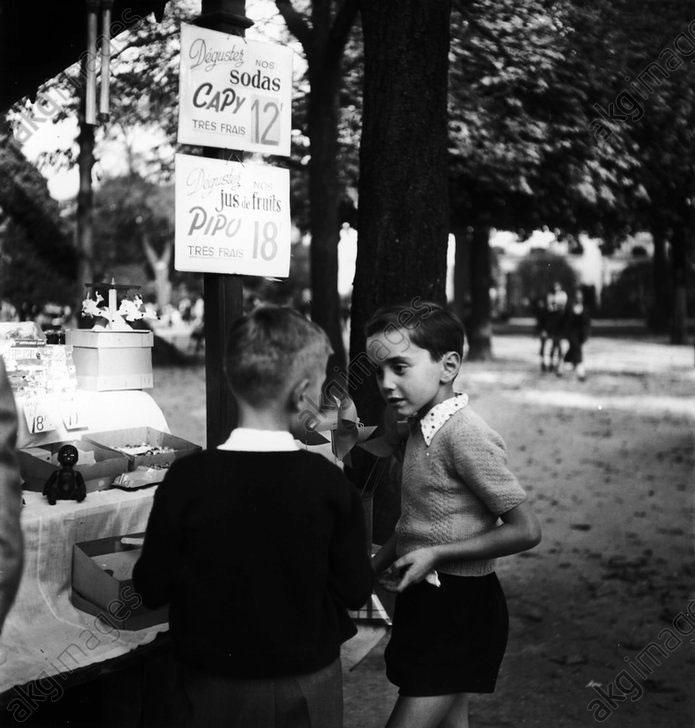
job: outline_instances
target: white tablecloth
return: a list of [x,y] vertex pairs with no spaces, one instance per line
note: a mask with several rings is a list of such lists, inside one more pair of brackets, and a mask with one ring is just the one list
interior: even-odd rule
[[55,690],[70,671],[119,656],[154,639],[156,634],[169,628],[165,624],[137,631],[121,631],[91,615],[76,609],[70,602],[73,543],[144,531],[152,503],[154,488],[132,492],[111,490],[89,493],[85,502],[61,501],[50,507],[40,493],[24,491],[25,504],[22,515],[22,525],[25,541],[25,567],[17,598],[4,627],[1,639],[8,660],[0,666],[0,693],[30,681],[41,680],[39,684]]
[[[73,545],[79,542],[145,531],[155,487],[128,493],[115,489],[89,493],[84,502],[60,501],[51,507],[40,493],[24,491],[25,504],[22,514],[22,525],[25,541],[25,567],[19,591],[0,638],[8,659],[0,667],[0,693],[11,710],[13,699],[20,714],[28,698],[15,687],[38,680],[32,689],[34,697],[42,691],[45,699],[61,694],[61,686],[72,671],[117,657],[154,640],[157,634],[169,629],[166,623],[137,631],[119,630],[91,615],[76,609],[70,601]],[[353,669],[387,632],[384,624],[359,624],[357,635],[343,646],[342,654],[344,669]]]

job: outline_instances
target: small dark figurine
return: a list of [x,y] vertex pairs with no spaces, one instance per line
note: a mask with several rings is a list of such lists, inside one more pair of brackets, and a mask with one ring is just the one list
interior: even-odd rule
[[82,474],[72,467],[78,462],[78,451],[73,445],[63,445],[58,452],[58,460],[61,466],[53,472],[44,486],[43,495],[47,497],[50,505],[55,505],[57,500],[65,500],[74,499],[78,502],[82,502],[86,497],[86,487]]

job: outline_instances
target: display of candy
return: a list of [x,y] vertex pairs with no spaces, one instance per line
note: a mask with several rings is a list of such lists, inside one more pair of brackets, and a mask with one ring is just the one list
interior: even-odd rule
[[128,455],[135,456],[150,455],[174,452],[174,449],[170,447],[153,445],[148,443],[142,443],[138,445],[132,444],[128,444],[121,446],[113,447],[116,449]]
[[11,387],[15,394],[27,397],[40,397],[50,394],[72,394],[77,388],[76,372],[72,357],[72,347],[63,345],[43,345],[36,346],[4,346],[0,352],[3,356]]
[[120,474],[113,480],[112,487],[124,490],[134,490],[155,485],[161,482],[168,470],[168,466],[152,465],[148,467],[138,466],[134,471]]

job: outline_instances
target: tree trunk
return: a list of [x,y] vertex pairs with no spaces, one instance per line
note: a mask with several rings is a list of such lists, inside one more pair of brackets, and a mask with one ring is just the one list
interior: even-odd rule
[[470,244],[471,230],[466,225],[452,223],[452,233],[455,239],[454,290],[454,296],[453,309],[462,321],[466,321],[470,313]]
[[687,274],[686,231],[681,223],[674,227],[671,241],[673,293],[672,298],[672,315],[670,331],[670,344],[685,344],[687,337],[687,287],[686,280]]
[[[447,95],[450,1],[381,0],[361,4],[365,60],[358,219],[358,249],[352,302],[350,353],[350,388],[362,421],[369,424],[382,422],[383,404],[365,356],[364,322],[381,305],[410,302],[417,298],[445,303],[448,227],[447,141]],[[391,531],[398,514],[399,488],[397,480],[382,484],[374,496],[374,540],[381,544]],[[350,474],[359,485],[363,484],[372,465],[364,456]]]
[[662,224],[657,223],[652,225],[652,235],[654,247],[653,266],[653,301],[649,316],[649,325],[654,331],[665,332],[668,328],[671,315],[671,304],[669,278],[668,263],[666,255],[666,229]]
[[[358,218],[358,249],[352,302],[350,356],[353,361],[364,351],[363,325],[377,307],[392,303],[404,303],[416,298],[445,302],[446,260],[448,233],[447,139],[447,89],[450,3],[441,1],[423,3],[419,0],[382,0],[362,4],[365,61]],[[372,377],[365,383],[355,381],[358,410],[363,421],[378,421],[383,409]]]
[[338,287],[338,246],[340,225],[339,214],[338,161],[338,96],[340,80],[339,58],[329,67],[310,70],[311,91],[308,112],[308,131],[311,142],[311,159],[309,165],[309,189],[311,216],[310,228],[311,236],[310,256],[312,297],[311,314],[314,321],[325,329],[331,341],[334,353],[331,363],[341,368],[345,366],[346,356],[342,333]]
[[477,225],[473,231],[470,254],[471,308],[470,315],[466,322],[466,329],[469,346],[468,359],[476,361],[492,359],[492,328],[490,290],[492,282],[491,269],[491,253],[489,243],[490,228],[486,225]]
[[340,222],[339,213],[338,147],[339,96],[341,75],[341,61],[346,43],[358,12],[358,0],[311,2],[310,20],[288,0],[276,0],[276,5],[289,30],[301,43],[306,54],[310,84],[307,118],[307,124],[311,147],[309,170],[309,187],[311,247],[310,254],[312,298],[311,312],[313,320],[327,330],[334,352],[331,363],[340,370],[344,368],[346,357],[342,334],[340,302],[338,291],[338,249]]

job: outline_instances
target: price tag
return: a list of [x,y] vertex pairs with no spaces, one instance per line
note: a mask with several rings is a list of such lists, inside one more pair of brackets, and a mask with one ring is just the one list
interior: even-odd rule
[[275,98],[255,95],[251,97],[251,140],[253,144],[267,146],[279,146],[281,141],[281,115],[282,103]]
[[45,401],[37,400],[25,400],[23,408],[28,430],[33,434],[41,434],[53,430],[57,428],[56,420],[52,411]]
[[66,430],[82,429],[88,426],[85,420],[84,412],[77,402],[72,400],[65,400],[60,403],[60,413],[63,424]]

